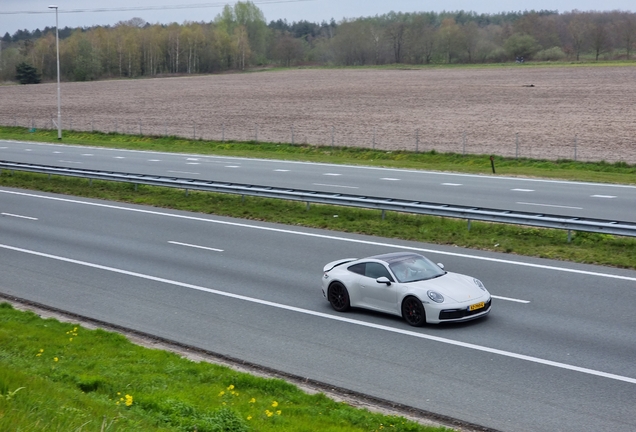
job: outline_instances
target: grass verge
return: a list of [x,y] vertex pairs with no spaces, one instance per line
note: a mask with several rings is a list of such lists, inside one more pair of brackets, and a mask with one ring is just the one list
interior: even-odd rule
[[374,413],[331,400],[323,394],[308,394],[283,380],[262,378],[206,362],[195,362],[170,352],[145,348],[132,343],[122,335],[98,329],[90,330],[74,324],[41,318],[32,312],[18,311],[7,303],[0,303],[0,430],[41,431],[188,431],[208,432],[287,431],[365,431],[440,432],[448,429],[421,425],[401,417]]
[[567,231],[473,221],[469,231],[465,220],[390,212],[382,220],[381,211],[326,205],[312,205],[308,210],[305,203],[262,198],[192,191],[186,196],[184,190],[140,185],[136,190],[133,184],[101,181],[55,176],[18,172],[11,173],[5,170],[0,176],[0,186],[12,187],[159,207],[278,223],[431,243],[450,245],[530,256],[612,266],[632,269],[636,268],[636,239],[603,234],[578,232],[573,234],[572,241],[567,243]]

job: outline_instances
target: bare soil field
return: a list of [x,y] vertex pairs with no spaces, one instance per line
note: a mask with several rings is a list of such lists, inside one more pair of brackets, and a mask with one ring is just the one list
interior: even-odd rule
[[[150,135],[171,135],[218,140],[249,140],[376,148],[380,149],[490,154],[551,159],[568,159],[636,163],[636,66],[614,67],[532,67],[518,65],[509,67],[389,70],[367,69],[304,69],[236,74],[90,82],[61,83],[63,128]],[[0,124],[52,129],[51,119],[57,114],[56,83],[0,86]]]

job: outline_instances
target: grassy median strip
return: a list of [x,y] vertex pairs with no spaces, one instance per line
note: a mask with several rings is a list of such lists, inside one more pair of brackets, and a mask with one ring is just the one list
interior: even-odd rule
[[42,431],[180,431],[216,432],[279,431],[376,431],[431,432],[448,430],[444,428],[424,426],[401,417],[375,413],[331,400],[323,394],[308,394],[283,380],[262,378],[206,362],[195,362],[170,352],[145,348],[132,343],[122,335],[98,329],[90,330],[79,325],[41,318],[32,312],[18,311],[7,303],[0,303],[0,430]]
[[636,269],[636,239],[604,234],[573,232],[571,243],[567,242],[567,231],[472,221],[470,231],[465,220],[390,212],[386,212],[384,220],[381,211],[355,208],[313,204],[308,210],[305,202],[299,202],[224,194],[191,191],[186,195],[184,190],[141,185],[136,188],[132,184],[53,176],[49,179],[47,175],[4,170],[0,177],[0,185],[91,198],[109,200],[210,214],[324,229],[422,242],[448,245],[585,263]]

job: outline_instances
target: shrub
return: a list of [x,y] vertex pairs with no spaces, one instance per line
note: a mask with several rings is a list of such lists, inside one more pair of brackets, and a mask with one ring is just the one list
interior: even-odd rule
[[22,62],[16,66],[16,79],[22,84],[35,84],[40,83],[41,79],[40,74],[38,73],[36,68],[26,62]]
[[543,61],[557,61],[562,60],[566,57],[566,53],[559,47],[554,47],[544,50],[539,51],[534,57],[538,60]]

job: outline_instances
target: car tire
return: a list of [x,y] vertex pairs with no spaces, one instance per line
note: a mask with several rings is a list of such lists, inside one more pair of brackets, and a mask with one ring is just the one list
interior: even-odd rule
[[339,312],[344,312],[350,310],[350,300],[348,292],[345,286],[338,282],[334,282],[329,286],[328,293],[328,299],[333,309]]
[[423,326],[426,322],[426,316],[424,307],[421,301],[417,298],[413,296],[408,296],[403,300],[401,310],[402,308],[402,315],[408,324],[412,326],[419,327]]

